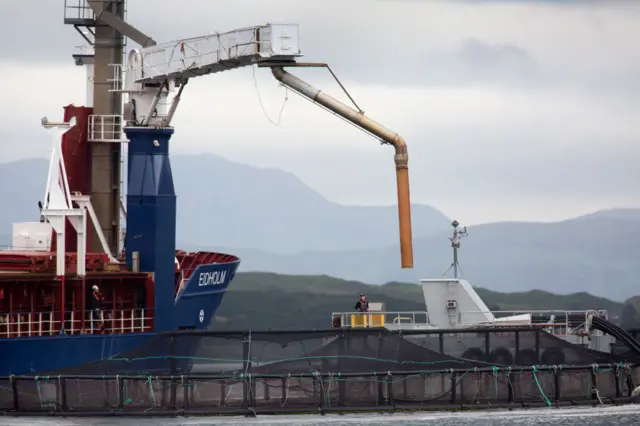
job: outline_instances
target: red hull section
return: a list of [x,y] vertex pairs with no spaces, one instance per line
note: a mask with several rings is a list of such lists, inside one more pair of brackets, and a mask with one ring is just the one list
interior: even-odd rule
[[[84,278],[76,275],[77,253],[67,253],[65,259],[67,275],[63,277],[56,277],[56,252],[44,252],[1,251],[0,256],[0,338],[53,335],[59,333],[63,325],[66,334],[81,334],[99,332],[116,334],[153,331],[154,309],[154,282],[151,274],[126,271],[126,265],[110,263],[107,254],[87,254],[87,274]],[[238,260],[237,256],[211,252],[194,252],[176,251],[178,265],[176,269],[175,286],[176,294],[199,265],[233,262]],[[102,305],[103,328],[94,331],[87,305],[87,299],[93,285],[97,285],[104,297]]]

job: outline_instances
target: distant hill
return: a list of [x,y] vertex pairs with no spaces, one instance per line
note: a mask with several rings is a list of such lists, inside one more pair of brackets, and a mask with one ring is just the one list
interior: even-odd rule
[[[281,253],[293,253],[304,250],[323,250],[367,248],[394,244],[397,240],[397,209],[393,206],[370,207],[345,206],[328,201],[292,174],[277,169],[263,169],[232,162],[214,155],[176,156],[171,159],[178,198],[178,241],[191,246],[208,245],[223,245],[234,248],[247,247]],[[11,234],[11,224],[17,221],[38,220],[37,203],[44,195],[48,165],[46,160],[35,159],[4,164],[0,164],[0,179],[13,185],[0,185],[0,199],[12,207],[0,209],[0,233]],[[414,224],[414,236],[430,236],[447,225],[450,220],[435,208],[422,205],[413,205],[413,215],[421,219]]]
[[598,211],[590,214],[585,215],[578,219],[585,219],[602,218],[617,219],[636,220],[640,220],[640,209],[628,208],[620,208],[618,209],[611,209]]
[[[290,173],[238,164],[212,155],[195,156],[173,156],[172,161],[178,195],[178,240],[182,249],[216,249],[241,255],[241,271],[267,271],[288,274],[326,274],[347,279],[380,284],[391,281],[416,282],[420,278],[439,277],[451,263],[449,218],[430,206],[413,205],[413,224],[415,269],[400,271],[397,229],[397,214],[395,206],[381,207],[342,206],[327,200]],[[460,262],[463,273],[473,284],[499,291],[509,292],[536,289],[558,293],[588,292],[618,300],[624,300],[637,294],[640,283],[640,248],[635,242],[640,236],[640,209],[617,209],[598,212],[578,218],[555,223],[496,223],[471,227],[460,251]],[[6,207],[0,210],[0,234],[10,234],[12,221],[38,220],[37,201],[42,199],[47,169],[47,160],[26,160],[0,165],[0,179],[11,185],[0,185],[0,198]]]
[[[476,226],[469,229],[469,237],[464,239],[458,256],[463,274],[474,284],[497,291],[509,292],[536,289],[561,293],[585,292],[620,300],[636,295],[640,284],[640,248],[635,241],[640,235],[640,220],[620,219],[609,216],[601,217],[596,215],[555,223],[500,223]],[[452,261],[447,232],[414,240],[415,267],[411,270],[400,270],[398,245],[382,248],[334,252],[309,251],[287,256],[247,249],[234,251],[242,258],[242,271],[271,271],[284,274],[326,274],[342,278],[380,284],[390,281],[416,282],[421,278],[439,278]]]
[[[352,311],[357,297],[360,293],[365,293],[371,301],[384,302],[388,311],[426,311],[425,304],[420,285],[404,283],[390,283],[382,286],[370,285],[355,281],[348,281],[326,276],[292,276],[267,273],[238,273],[216,314],[215,328],[220,329],[285,329],[326,328],[331,327],[331,313],[336,312],[345,312]],[[607,309],[612,317],[618,317],[623,310],[624,304],[584,293],[578,293],[563,296],[547,292],[537,291],[518,293],[501,293],[479,288],[475,289],[489,307],[494,310],[556,309],[565,310]]]

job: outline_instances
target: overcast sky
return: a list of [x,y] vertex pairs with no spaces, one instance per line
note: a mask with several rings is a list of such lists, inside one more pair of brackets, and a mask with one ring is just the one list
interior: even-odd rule
[[[434,205],[448,215],[468,224],[500,220],[556,220],[603,208],[622,206],[640,207],[640,2],[547,1],[293,0],[129,0],[127,20],[160,42],[269,22],[299,22],[301,46],[307,60],[328,61],[365,113],[404,136],[408,143],[413,201]],[[257,70],[255,84],[251,68],[194,79],[185,91],[175,119],[174,153],[214,153],[242,163],[291,171],[332,201],[355,204],[391,204],[395,202],[393,150],[296,95],[289,94],[279,127],[270,123],[265,114],[275,121],[286,93],[266,70]],[[38,123],[43,115],[60,120],[62,104],[84,104],[84,69],[74,66],[71,55],[82,40],[72,27],[63,25],[63,0],[0,0],[0,71],[5,86],[4,101],[0,105],[0,161],[48,155],[48,139]],[[340,98],[339,87],[319,70],[295,70],[297,75]],[[260,107],[256,86],[266,109]]]

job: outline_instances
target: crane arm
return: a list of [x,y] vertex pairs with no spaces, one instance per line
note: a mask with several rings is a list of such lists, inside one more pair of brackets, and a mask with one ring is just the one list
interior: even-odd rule
[[286,86],[312,101],[326,108],[391,145],[395,148],[394,160],[396,168],[397,191],[401,256],[401,262],[402,268],[413,268],[413,260],[410,201],[408,166],[408,155],[406,143],[402,137],[359,112],[317,89],[304,81],[286,71],[280,66],[271,66],[272,72],[275,78]]
[[[232,31],[185,39],[135,49],[129,54],[125,84],[125,90],[131,93],[131,106],[128,110],[135,111],[125,120],[144,126],[154,125],[169,126],[179,101],[185,83],[191,78],[272,61],[289,63],[301,56],[298,44],[298,24],[267,24]],[[179,85],[180,90],[177,96],[170,96]]]
[[105,9],[109,3],[104,2],[104,0],[86,0],[96,16],[96,20],[103,23],[119,32],[123,35],[134,41],[144,47],[155,45],[157,43],[153,39],[107,10]]
[[144,47],[134,53],[133,61],[129,60],[129,67],[133,74],[133,82],[145,84],[162,83],[167,80],[183,81],[192,77],[225,71],[268,61],[292,61],[301,55],[298,43],[298,24],[267,24],[245,28],[223,33],[217,33]]

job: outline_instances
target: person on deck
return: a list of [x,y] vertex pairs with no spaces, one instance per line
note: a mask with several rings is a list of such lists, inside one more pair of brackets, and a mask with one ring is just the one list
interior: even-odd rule
[[369,306],[369,304],[364,294],[361,294],[360,297],[355,306],[356,311],[361,312],[368,312]]
[[90,292],[88,303],[91,314],[91,318],[92,330],[94,333],[99,329],[98,325],[101,324],[101,309],[100,311],[101,303],[103,298],[101,294],[97,285],[93,285],[91,293]]

